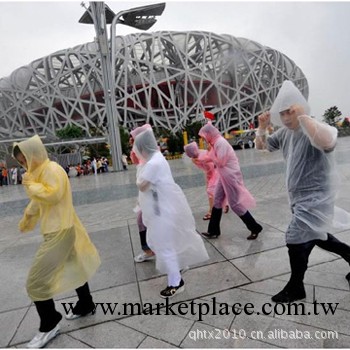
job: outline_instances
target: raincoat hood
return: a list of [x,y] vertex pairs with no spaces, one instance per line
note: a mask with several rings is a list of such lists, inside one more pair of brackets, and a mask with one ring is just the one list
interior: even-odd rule
[[280,117],[280,113],[287,110],[294,105],[298,105],[302,106],[304,110],[304,114],[310,115],[310,107],[308,103],[297,87],[290,80],[284,81],[270,110],[271,122],[275,125],[279,126],[283,126]]
[[135,139],[133,147],[133,151],[135,152],[138,159],[144,162],[147,162],[153,155],[155,153],[159,151],[159,149],[152,129],[148,128],[146,128],[146,130],[137,135]]
[[26,159],[27,163],[27,170],[30,174],[37,169],[42,165],[48,161],[49,161],[48,155],[46,149],[39,136],[37,135],[23,141],[14,143],[12,147],[18,146],[21,152]]
[[186,155],[191,158],[198,158],[199,154],[199,150],[198,146],[196,142],[192,142],[184,146],[184,150]]
[[144,131],[149,129],[151,130],[152,128],[150,124],[145,124],[141,126],[136,128],[130,132],[131,135],[134,140],[135,140],[136,136],[143,132]]
[[220,131],[214,126],[213,126],[210,122],[205,125],[199,130],[199,136],[203,137],[207,142],[213,144],[216,140],[218,138],[221,136]]

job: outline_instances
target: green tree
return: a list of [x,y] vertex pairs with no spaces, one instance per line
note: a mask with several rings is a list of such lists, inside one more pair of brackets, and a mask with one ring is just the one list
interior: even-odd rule
[[325,122],[330,125],[332,126],[336,126],[337,121],[338,123],[339,118],[342,114],[336,106],[333,106],[326,110],[323,116]]
[[[56,131],[56,136],[62,140],[67,140],[81,138],[85,135],[84,134],[83,130],[78,126],[74,125],[67,125],[67,126],[61,129]],[[72,145],[65,145],[56,148],[56,151],[61,154],[74,152],[77,149]]]
[[175,134],[170,134],[167,140],[168,151],[173,155],[177,153],[183,153],[183,148],[184,144],[183,141],[183,137],[182,132],[179,132]]
[[198,139],[199,137],[198,135],[199,131],[203,125],[203,123],[199,121],[197,121],[190,124],[188,124],[185,126],[185,130],[187,131],[189,141],[192,138]]
[[56,131],[56,135],[61,139],[66,139],[64,140],[71,139],[80,138],[84,136],[84,134],[83,130],[79,127],[75,125],[67,125],[66,127]]
[[122,153],[128,154],[131,150],[131,148],[129,144],[129,137],[130,137],[129,133],[126,128],[120,127],[119,129],[120,133],[120,137],[122,150]]

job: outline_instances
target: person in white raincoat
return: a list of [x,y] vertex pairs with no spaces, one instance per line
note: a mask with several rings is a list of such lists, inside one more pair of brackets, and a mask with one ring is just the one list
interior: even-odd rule
[[[143,222],[142,216],[142,212],[138,203],[134,210],[137,214],[137,223],[139,231],[139,234],[142,252],[135,256],[134,259],[135,262],[140,263],[156,259],[155,258],[155,255],[148,245],[146,237],[147,235],[147,229]],[[129,145],[133,146],[136,136],[147,129],[152,129],[151,124],[145,124],[141,126],[134,129],[130,132]],[[137,169],[137,174],[142,162],[137,157],[134,151],[132,149],[130,156],[132,163],[136,165]]]
[[196,231],[194,219],[186,198],[182,190],[174,181],[169,164],[159,150],[157,143],[152,130],[148,129],[135,136],[133,149],[138,159],[142,162],[139,166],[136,183],[139,189],[139,203],[142,211],[144,224],[147,228],[147,242],[149,246],[156,254],[156,268],[162,273],[167,274],[168,283],[166,288],[159,293],[162,298],[171,297],[184,290],[184,283],[180,270],[184,269],[191,265],[201,263],[209,258],[202,239]]
[[199,130],[199,134],[211,147],[208,155],[212,160],[216,166],[217,171],[219,175],[219,180],[215,190],[214,203],[207,232],[203,232],[202,235],[208,238],[216,238],[221,234],[220,225],[224,198],[226,197],[229,205],[234,213],[239,216],[251,233],[246,239],[251,240],[256,239],[263,228],[254,218],[251,214],[248,209],[253,208],[256,204],[255,200],[244,184],[243,176],[241,172],[238,159],[232,147],[225,138],[221,135],[219,130],[209,122]]
[[59,333],[59,323],[63,316],[55,308],[53,297],[60,293],[75,289],[79,299],[74,308],[67,314],[65,318],[74,319],[94,312],[95,308],[87,281],[93,276],[100,264],[99,254],[89,238],[85,229],[76,214],[73,206],[70,182],[64,169],[57,163],[49,160],[45,147],[37,135],[26,140],[13,145],[13,156],[27,171],[23,176],[22,182],[30,201],[19,224],[19,228],[21,232],[33,231],[38,221],[41,221],[41,230],[44,240],[36,254],[29,273],[26,287],[29,296],[34,303],[40,318],[40,325],[39,332],[26,346],[30,348],[38,348],[42,347]]
[[[286,163],[286,180],[292,214],[292,218],[286,233],[286,242],[288,249],[291,271],[290,279],[282,291],[272,297],[273,302],[291,302],[302,299],[306,296],[303,282],[308,263],[309,256],[315,245],[341,256],[350,264],[350,247],[340,241],[328,232],[333,221],[335,195],[334,164],[333,151],[336,145],[337,135],[337,129],[310,117],[310,108],[306,100],[294,84],[290,81],[285,81],[282,86],[269,112],[264,113],[258,117],[259,123],[256,140],[256,148],[271,151],[281,150]],[[266,129],[272,120],[273,125],[283,126],[270,136],[266,137]],[[346,277],[349,282],[350,272]]]

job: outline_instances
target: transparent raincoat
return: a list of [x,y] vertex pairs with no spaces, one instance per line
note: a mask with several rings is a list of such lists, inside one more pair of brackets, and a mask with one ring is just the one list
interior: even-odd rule
[[44,240],[36,254],[27,279],[27,290],[30,297],[33,301],[40,301],[49,300],[59,293],[78,288],[90,279],[100,264],[100,260],[97,250],[90,240],[84,227],[77,216],[73,206],[70,182],[63,168],[58,164],[49,160],[45,147],[37,135],[22,142],[14,143],[14,147],[18,146],[27,161],[27,171],[23,176],[23,184],[30,201],[19,224],[20,231],[25,232],[33,230],[39,220],[41,221],[41,230]]
[[248,210],[256,205],[256,201],[245,186],[240,168],[238,159],[232,147],[220,133],[218,129],[209,122],[200,129],[199,136],[203,137],[212,147],[208,154],[216,166],[219,177],[219,181],[216,190],[214,207],[221,208],[224,198],[226,198],[231,208],[237,215],[241,216],[245,214]]
[[[310,108],[306,100],[292,82],[286,81],[282,86],[270,111],[272,121],[276,124],[281,125],[281,118],[276,115],[291,108],[296,108],[299,112],[297,118],[300,125],[295,129],[283,127],[267,138],[267,150],[272,151],[281,150],[286,163],[286,182],[292,214],[292,219],[286,233],[286,243],[291,244],[300,244],[316,239],[327,240],[327,234],[333,226],[339,227],[338,223],[333,220],[335,207],[336,185],[337,178],[335,168],[334,153],[337,137],[337,129],[304,114],[310,112]],[[347,212],[336,209],[336,213],[340,213],[340,220],[345,219],[346,223]]]
[[195,158],[195,165],[204,171],[206,176],[206,184],[207,194],[213,197],[214,195],[216,186],[219,178],[216,169],[215,165],[209,156],[208,151],[204,150],[200,150],[196,142],[192,142],[184,146],[184,150],[186,155],[191,158]]
[[174,268],[178,271],[188,266],[203,262],[209,258],[201,237],[196,231],[194,219],[186,198],[182,190],[174,181],[169,164],[159,150],[152,130],[147,130],[136,136],[133,148],[138,158],[142,161],[142,165],[139,165],[140,169],[137,175],[137,184],[139,188],[139,202],[142,212],[144,224],[147,228],[147,242],[149,246],[156,254],[156,267],[160,272],[170,274]]

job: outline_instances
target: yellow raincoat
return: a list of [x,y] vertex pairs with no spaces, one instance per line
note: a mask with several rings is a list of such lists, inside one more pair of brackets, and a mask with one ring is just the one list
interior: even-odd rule
[[37,222],[41,219],[41,229],[44,239],[36,255],[27,280],[27,291],[30,298],[34,301],[42,301],[51,299],[59,293],[75,289],[81,286],[90,279],[100,265],[100,258],[84,227],[76,214],[73,204],[70,183],[65,171],[58,163],[49,160],[45,147],[37,135],[21,142],[13,144],[19,147],[27,162],[27,171],[24,175],[22,182],[31,201],[25,210],[24,215],[19,224],[20,231],[25,232],[33,230]]

